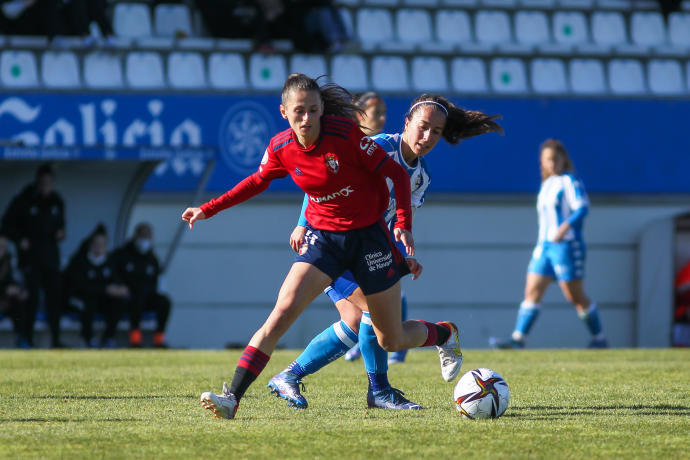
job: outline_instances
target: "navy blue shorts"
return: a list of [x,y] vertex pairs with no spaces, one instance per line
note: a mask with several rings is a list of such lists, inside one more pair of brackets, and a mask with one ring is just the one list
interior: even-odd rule
[[335,281],[348,269],[365,295],[381,292],[391,287],[403,276],[409,273],[409,269],[402,253],[397,249],[383,220],[368,227],[345,231],[318,230],[308,225],[304,243],[295,259],[296,262],[306,262],[320,269]]

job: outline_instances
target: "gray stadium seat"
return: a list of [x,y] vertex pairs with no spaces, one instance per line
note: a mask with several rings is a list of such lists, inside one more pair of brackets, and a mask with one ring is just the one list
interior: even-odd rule
[[127,83],[131,88],[140,89],[153,89],[165,87],[165,82],[163,68],[163,63],[160,54],[156,52],[135,52],[128,53],[126,60],[126,79]]
[[608,11],[608,12],[597,11],[592,14],[592,33],[593,41],[597,44],[607,46],[615,46],[628,44],[624,17],[621,13]]
[[588,42],[589,38],[586,18],[582,12],[576,11],[568,12],[562,11],[554,12],[553,19],[553,33],[555,41],[560,44],[575,45]]
[[173,52],[168,56],[167,65],[167,69],[168,81],[171,87],[181,89],[201,89],[207,86],[204,60],[201,54],[194,52]]
[[359,10],[357,14],[357,37],[365,49],[372,49],[381,43],[386,42],[391,42],[394,40],[393,21],[390,12],[384,9],[377,9],[365,8]]
[[266,55],[255,53],[251,55],[249,63],[249,73],[251,86],[256,89],[267,90],[281,90],[287,75],[286,64],[282,55]]
[[241,55],[237,53],[225,53],[217,52],[210,55],[208,64],[209,68],[208,72],[210,86],[217,89],[247,89],[247,79],[244,61]]
[[439,10],[436,14],[436,37],[438,41],[442,43],[454,44],[468,43],[473,41],[472,36],[472,32],[469,15],[465,11],[457,10]]
[[93,52],[86,55],[83,60],[83,67],[84,85],[89,88],[106,89],[117,89],[123,87],[123,76],[121,59],[119,55],[101,52]]
[[609,84],[612,93],[622,95],[640,95],[646,92],[643,69],[640,61],[632,59],[612,59],[608,65]]
[[396,11],[396,33],[398,40],[404,43],[417,44],[423,44],[432,40],[432,23],[430,14],[426,10],[420,9],[411,9],[403,8]]
[[484,63],[481,59],[475,58],[454,58],[451,64],[451,80],[453,89],[461,93],[483,93],[488,91],[486,72]]
[[367,71],[367,65],[365,61],[361,56],[353,55],[335,55],[331,62],[331,75],[334,82],[342,86],[350,91],[367,91],[370,87]]
[[397,6],[398,4],[398,0],[363,0],[363,4],[369,6]]
[[673,12],[669,16],[669,40],[672,45],[683,48],[690,48],[690,13]]
[[412,60],[411,67],[411,72],[412,86],[414,90],[422,92],[443,92],[447,91],[448,87],[447,69],[444,60],[437,57],[416,57]]
[[371,77],[372,85],[375,90],[382,91],[400,92],[409,91],[410,88],[407,69],[407,64],[403,58],[395,56],[375,56],[371,62]]
[[491,84],[494,91],[498,93],[523,93],[528,92],[526,78],[526,73],[523,61],[516,58],[496,58],[491,61]]
[[519,11],[514,14],[515,30],[515,35],[518,42],[523,44],[534,45],[548,44],[551,41],[547,15],[543,12],[539,11]]
[[39,82],[36,59],[33,53],[29,51],[21,51],[5,50],[0,57],[0,79],[4,87],[19,88],[29,88],[39,86]]
[[630,31],[632,40],[634,44],[653,47],[666,45],[667,41],[667,34],[662,15],[657,12],[634,12],[631,17],[631,27]]
[[124,3],[119,3],[115,5],[113,12],[113,27],[115,35],[132,38],[152,36],[151,16],[149,8],[147,5],[140,3],[136,4]]
[[58,52],[52,51],[45,51],[41,58],[41,73],[44,86],[51,88],[79,88],[81,85],[81,80],[78,60],[76,55],[69,51],[62,51]]
[[569,64],[569,75],[570,87],[573,93],[580,94],[601,94],[607,92],[606,82],[603,65],[601,61],[596,59],[572,59]]
[[157,4],[154,10],[154,18],[155,32],[157,36],[166,37],[192,36],[191,18],[189,10],[186,5],[178,4]]
[[328,74],[326,61],[323,56],[317,55],[295,54],[290,58],[290,73],[302,73],[311,77],[312,78],[316,78],[322,75],[326,75]]
[[647,69],[649,88],[652,93],[659,95],[676,95],[686,93],[685,85],[683,78],[683,72],[680,63],[674,60],[665,60],[653,59],[648,62]]
[[475,15],[475,35],[478,42],[482,43],[495,45],[509,43],[512,41],[510,19],[507,12],[494,10],[480,10]]
[[408,6],[416,6],[431,7],[435,7],[439,4],[439,0],[403,0],[403,5]]
[[541,58],[533,59],[530,65],[530,69],[532,88],[535,93],[544,94],[560,94],[568,92],[568,87],[565,66],[562,60],[550,58],[546,59]]

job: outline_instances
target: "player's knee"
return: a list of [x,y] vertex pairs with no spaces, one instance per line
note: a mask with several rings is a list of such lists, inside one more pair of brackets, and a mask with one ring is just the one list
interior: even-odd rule
[[398,351],[404,348],[401,342],[392,337],[388,337],[384,336],[385,337],[377,337],[378,343],[385,351],[389,352],[393,352]]

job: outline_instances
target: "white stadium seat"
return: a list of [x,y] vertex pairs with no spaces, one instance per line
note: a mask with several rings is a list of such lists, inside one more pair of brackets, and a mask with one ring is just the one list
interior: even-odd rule
[[112,53],[92,52],[84,57],[83,63],[84,85],[90,88],[116,89],[123,87],[123,74],[120,56]]
[[608,65],[609,83],[611,92],[615,94],[628,95],[645,94],[645,85],[642,65],[639,61],[632,59],[612,59]]
[[380,91],[388,91],[401,92],[409,90],[409,82],[406,62],[403,58],[392,56],[377,56],[372,59],[371,66],[371,77],[373,88]]
[[37,66],[36,59],[33,53],[29,51],[15,51],[5,50],[0,57],[0,78],[3,86],[17,88],[26,88],[39,86]]
[[658,46],[665,45],[667,41],[667,36],[663,18],[661,14],[657,12],[634,12],[631,18],[631,34],[632,42],[638,45],[653,46]]
[[510,43],[512,40],[510,21],[507,11],[494,11],[483,10],[477,12],[475,16],[475,33],[478,42],[490,44],[501,44]]
[[599,45],[614,46],[627,44],[627,38],[625,25],[625,21],[622,14],[618,12],[605,12],[597,11],[592,14],[592,33],[593,41]]
[[365,8],[359,10],[357,14],[357,36],[364,47],[371,46],[384,42],[393,41],[394,37],[393,30],[393,21],[390,12],[384,9],[377,9]]
[[369,80],[367,74],[367,65],[365,61],[361,56],[351,55],[335,55],[331,62],[331,75],[334,82],[351,91],[364,91],[369,89]]
[[77,88],[81,86],[79,63],[75,54],[69,51],[56,52],[48,51],[42,54],[41,63],[41,73],[44,86],[51,88]]
[[514,15],[515,27],[515,32],[516,38],[519,43],[531,45],[547,44],[551,41],[547,16],[544,12],[538,11],[519,11]]
[[126,81],[130,87],[140,89],[152,89],[165,87],[165,82],[163,68],[163,63],[160,54],[156,52],[131,52],[127,55],[126,62]]
[[451,69],[451,79],[453,88],[460,93],[482,93],[488,91],[485,65],[481,59],[475,58],[456,58],[452,60]]
[[154,17],[155,32],[157,36],[165,37],[192,36],[191,18],[189,9],[186,5],[178,4],[159,4],[155,6]]
[[235,53],[226,53],[216,52],[209,55],[209,82],[211,87],[219,89],[243,89],[247,88],[247,79],[245,65],[242,55]]
[[432,40],[432,23],[430,14],[426,10],[418,9],[399,9],[396,14],[396,30],[398,41],[416,44],[422,44],[427,43]]
[[562,60],[558,59],[546,59],[539,58],[532,60],[530,69],[532,88],[535,93],[546,94],[560,94],[568,92],[568,86],[565,66]]
[[473,42],[472,32],[469,15],[465,11],[457,10],[439,10],[436,14],[436,32],[437,40],[442,43],[456,44]]
[[674,12],[669,15],[669,40],[672,45],[685,48],[690,48],[690,13],[686,13]]
[[588,42],[589,38],[586,18],[583,13],[575,11],[571,12],[557,11],[553,16],[553,33],[555,41],[560,44],[575,45]]
[[115,5],[113,13],[113,27],[115,35],[125,37],[133,38],[150,36],[152,35],[151,16],[149,8],[147,5],[140,3],[136,4],[124,3],[119,3]]
[[206,87],[206,79],[204,59],[201,54],[194,52],[173,52],[168,56],[167,67],[168,80],[171,87],[182,89],[200,89]]
[[447,72],[445,63],[442,58],[434,57],[415,57],[412,61],[411,68],[412,86],[414,90],[424,92],[445,92],[448,88]]
[[496,58],[491,61],[491,83],[494,91],[500,93],[522,93],[527,92],[526,74],[524,64],[521,59],[513,58]]
[[312,78],[316,78],[320,76],[328,74],[326,61],[323,56],[317,55],[296,54],[291,57],[290,64],[290,73],[302,73],[311,77]]
[[653,59],[648,62],[648,74],[649,88],[652,93],[660,95],[672,95],[685,93],[685,85],[683,79],[683,74],[681,66],[679,62],[674,60],[663,60]]
[[279,55],[266,55],[255,53],[251,55],[249,63],[249,74],[252,87],[256,89],[269,90],[277,90],[281,89],[287,76],[286,64],[284,58]]
[[603,66],[602,62],[596,59],[573,59],[569,64],[570,87],[573,93],[580,94],[598,94],[605,93],[607,89]]

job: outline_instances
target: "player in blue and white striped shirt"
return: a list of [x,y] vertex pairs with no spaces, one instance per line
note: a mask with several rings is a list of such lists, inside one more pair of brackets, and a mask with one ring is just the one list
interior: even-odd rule
[[542,182],[537,201],[539,224],[538,240],[528,267],[524,298],[519,309],[514,330],[510,340],[506,341],[492,339],[492,344],[500,348],[523,348],[525,338],[539,315],[541,299],[552,280],[557,279],[564,295],[575,307],[579,316],[584,322],[592,337],[589,346],[593,348],[604,348],[608,346],[602,328],[596,304],[589,299],[584,290],[583,284],[586,249],[582,234],[583,221],[589,210],[589,202],[581,180],[574,175],[572,162],[563,144],[556,139],[549,139],[543,143],[540,149],[540,158]]

